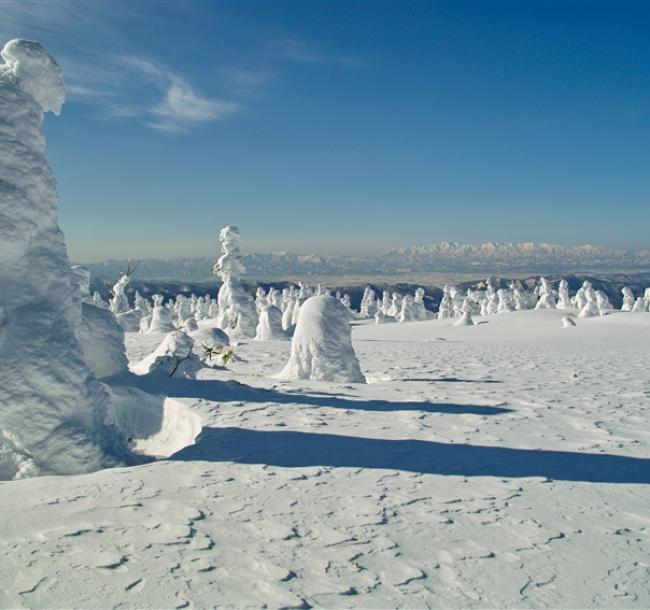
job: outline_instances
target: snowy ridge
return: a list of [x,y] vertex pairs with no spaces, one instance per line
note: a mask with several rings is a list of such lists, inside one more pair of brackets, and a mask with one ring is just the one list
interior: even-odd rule
[[[571,246],[543,243],[505,243],[461,244],[453,242],[441,242],[427,245],[402,247],[390,250],[382,254],[359,257],[325,256],[284,252],[268,253],[252,253],[243,255],[242,261],[246,269],[245,277],[258,279],[316,275],[342,276],[347,275],[389,275],[418,272],[466,272],[497,273],[506,271],[547,272],[625,268],[650,268],[650,249],[636,251],[610,248],[592,244]],[[211,279],[214,259],[205,258],[149,259],[141,261],[138,276],[144,279],[169,279],[204,280]],[[96,278],[115,278],[127,267],[125,260],[108,260],[86,265]]]
[[398,248],[385,253],[382,258],[419,270],[428,265],[449,265],[453,270],[466,265],[471,268],[481,267],[486,264],[508,268],[537,268],[551,266],[563,269],[587,264],[599,267],[609,267],[617,265],[641,266],[650,264],[650,251],[631,251],[607,248],[599,245],[589,244],[573,246],[564,246],[555,244],[526,242],[522,243],[506,243],[488,242],[481,244],[462,244],[451,242],[442,242],[427,245]]

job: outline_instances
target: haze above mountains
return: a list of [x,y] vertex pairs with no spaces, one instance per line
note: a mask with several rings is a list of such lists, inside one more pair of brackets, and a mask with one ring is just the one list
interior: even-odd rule
[[[283,252],[246,254],[243,258],[247,278],[262,280],[297,278],[359,276],[363,277],[400,276],[428,273],[551,273],[617,270],[638,271],[650,269],[650,249],[636,250],[613,249],[591,244],[572,246],[542,243],[503,243],[463,244],[447,242],[397,248],[378,255],[356,256],[331,255],[325,256]],[[201,281],[213,278],[212,269],[217,254],[214,258],[145,259],[140,261],[137,274],[140,279],[170,279],[190,281]],[[112,259],[86,265],[97,279],[118,277],[126,268],[128,261]]]

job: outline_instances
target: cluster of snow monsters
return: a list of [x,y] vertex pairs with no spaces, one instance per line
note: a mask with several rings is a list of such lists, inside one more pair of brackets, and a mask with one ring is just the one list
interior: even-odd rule
[[[443,288],[443,295],[437,315],[438,319],[453,318],[457,325],[473,324],[472,316],[482,316],[531,309],[537,310],[548,309],[557,309],[576,314],[580,318],[605,315],[614,309],[607,295],[602,290],[595,290],[589,281],[585,281],[572,297],[570,295],[568,282],[562,278],[555,289],[547,278],[541,277],[533,290],[527,290],[519,280],[512,281],[507,288],[496,288],[495,283],[490,277],[486,280],[484,289],[469,289],[463,294],[456,287],[447,285]],[[650,289],[646,289],[644,297],[638,297],[635,302],[631,289],[623,288],[623,311],[650,311]]]
[[[288,340],[293,336],[301,307],[312,296],[331,296],[331,291],[319,285],[313,286],[301,283],[281,290],[271,287],[268,292],[262,287],[257,288],[255,298],[246,292],[239,281],[244,270],[239,249],[240,235],[238,228],[234,226],[226,226],[220,231],[221,255],[214,267],[214,271],[223,282],[216,297],[192,295],[188,297],[181,294],[165,302],[162,295],[153,295],[151,302],[136,291],[131,305],[126,292],[132,270],[127,270],[113,286],[111,298],[107,304],[97,291],[87,300],[100,308],[110,310],[124,331],[151,334],[167,333],[179,330],[190,332],[209,325],[222,331],[227,341],[256,340]],[[344,308],[349,321],[357,315],[351,308],[349,295],[336,292],[336,299]],[[424,306],[420,298],[421,309],[424,313]]]
[[[302,283],[281,290],[271,287],[268,292],[259,287],[254,298],[245,291],[239,279],[244,271],[239,248],[241,236],[237,227],[228,225],[219,232],[221,254],[213,269],[223,282],[215,299],[208,295],[187,297],[181,294],[165,303],[162,295],[153,295],[153,304],[136,291],[132,307],[125,292],[132,271],[128,269],[113,286],[113,295],[107,305],[96,292],[89,300],[99,308],[111,310],[123,331],[166,335],[158,349],[132,368],[136,374],[164,373],[170,375],[193,377],[202,366],[220,364],[211,357],[223,352],[224,346],[244,340],[292,340],[290,361],[278,377],[284,379],[315,379],[329,381],[365,382],[351,343],[350,321],[358,315],[351,310],[349,294],[332,296],[330,290]],[[424,319],[423,290],[412,310],[422,309],[419,319]]]

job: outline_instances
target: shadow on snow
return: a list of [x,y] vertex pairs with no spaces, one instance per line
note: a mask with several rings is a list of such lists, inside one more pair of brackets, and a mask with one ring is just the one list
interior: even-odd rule
[[157,375],[140,377],[132,375],[128,379],[122,378],[119,382],[136,386],[145,391],[171,397],[204,399],[221,403],[236,402],[285,404],[299,404],[348,410],[360,410],[377,412],[410,411],[451,414],[497,415],[512,412],[509,408],[498,406],[410,401],[363,400],[355,398],[344,398],[332,394],[317,392],[306,394],[292,391],[282,392],[275,389],[255,388],[233,381],[174,379]]
[[262,464],[281,467],[344,467],[400,470],[415,473],[462,476],[488,476],[509,478],[528,477],[541,477],[553,480],[606,483],[650,484],[650,459],[614,455],[508,448],[414,440],[392,440],[290,431],[267,431],[230,427],[226,428],[204,428],[194,444],[171,456],[172,460],[230,461],[245,464]]

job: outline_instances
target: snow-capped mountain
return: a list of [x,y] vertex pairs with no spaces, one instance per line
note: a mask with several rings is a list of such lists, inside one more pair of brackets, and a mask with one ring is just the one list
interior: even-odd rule
[[[242,256],[247,278],[272,279],[288,277],[363,275],[397,275],[413,273],[475,272],[486,273],[501,273],[509,271],[528,272],[559,272],[616,269],[645,269],[650,267],[650,250],[635,251],[609,248],[591,244],[572,246],[542,243],[504,243],[462,244],[451,242],[442,242],[425,245],[396,248],[382,254],[359,257],[306,255],[286,252],[268,253],[253,253]],[[206,280],[212,278],[213,258],[147,259],[140,261],[138,277],[150,279]],[[116,278],[126,268],[127,262],[123,260],[110,260],[87,265],[96,278]]]
[[638,252],[607,248],[602,246],[590,244],[571,246],[543,243],[503,243],[489,242],[481,244],[462,244],[450,242],[441,242],[427,245],[398,248],[385,253],[380,257],[383,261],[398,265],[410,270],[422,271],[426,269],[447,270],[461,270],[488,269],[501,270],[518,269],[535,271],[547,269],[566,270],[589,266],[593,268],[608,268],[620,266],[644,266],[650,264],[650,251],[638,251]]

